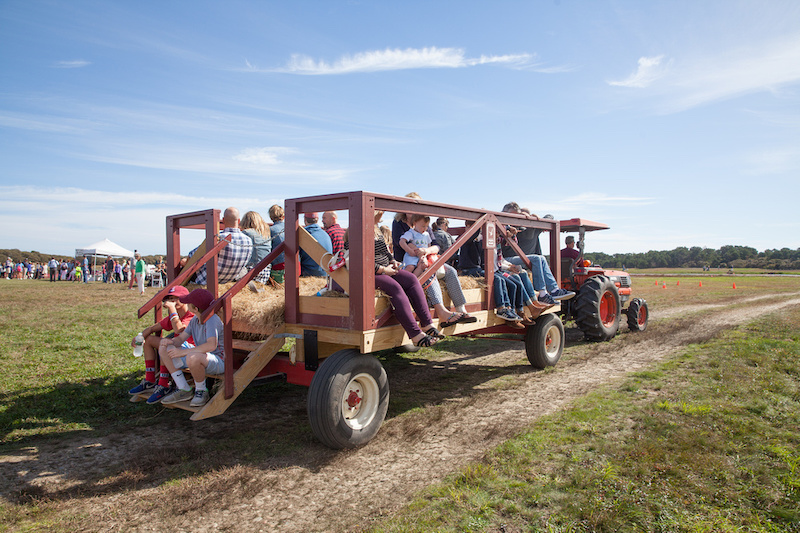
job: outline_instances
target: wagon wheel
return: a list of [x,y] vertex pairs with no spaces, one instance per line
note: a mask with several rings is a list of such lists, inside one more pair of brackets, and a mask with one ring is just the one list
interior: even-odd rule
[[543,369],[548,366],[554,366],[561,357],[565,342],[564,327],[559,317],[553,314],[547,314],[537,319],[534,325],[527,328],[525,335],[525,343],[526,353],[529,361],[534,368]]
[[649,309],[646,301],[640,298],[634,298],[630,303],[626,312],[628,325],[630,331],[644,331],[647,326],[649,318]]
[[606,276],[598,275],[590,278],[584,283],[575,299],[573,311],[576,323],[588,340],[605,341],[612,339],[618,331],[621,311],[619,292],[613,281]]
[[316,372],[310,385],[307,410],[311,427],[314,434],[323,444],[335,449],[352,448],[365,444],[374,437],[383,422],[388,408],[389,390],[387,376],[381,364],[374,356],[362,354],[353,349],[345,349],[337,352],[325,359]]

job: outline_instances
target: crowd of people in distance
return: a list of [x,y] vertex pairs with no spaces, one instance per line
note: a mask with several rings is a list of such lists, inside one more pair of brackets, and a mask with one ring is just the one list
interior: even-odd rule
[[[384,213],[376,210],[374,219],[375,286],[390,298],[395,316],[415,346],[430,347],[445,337],[444,329],[460,323],[473,323],[478,320],[468,312],[459,276],[485,277],[481,232],[470,237],[455,256],[445,263],[436,276],[421,284],[417,276],[437,260],[438,255],[454,245],[457,240],[448,232],[449,220],[440,218],[430,225],[430,216],[397,212],[390,227],[380,225]],[[169,404],[188,400],[193,408],[205,405],[210,399],[205,376],[224,373],[224,329],[220,318],[213,314],[204,325],[198,318],[213,303],[214,295],[202,287],[191,291],[176,285],[163,302],[169,314],[164,320],[143,330],[145,378],[129,391],[132,401]],[[523,327],[559,301],[572,298],[575,293],[560,288],[541,252],[538,230],[506,226],[507,238],[515,240],[526,256],[526,262],[505,239],[497,238],[493,283],[496,315],[512,326]],[[223,283],[237,281],[269,255],[284,240],[285,214],[282,207],[274,204],[269,210],[270,225],[257,212],[249,211],[242,218],[235,207],[225,208],[220,239],[230,236],[230,242],[218,255],[218,282]],[[349,248],[347,230],[339,225],[336,211],[303,213],[302,226],[332,257]],[[281,253],[249,283],[252,291],[262,291],[256,284],[284,282],[285,258]],[[302,249],[299,254],[301,276],[324,277],[328,275],[327,266],[318,264]],[[531,218],[539,218],[512,202],[503,207],[504,212],[521,213]],[[190,281],[204,286],[208,280],[204,264]],[[444,305],[442,288],[437,278],[442,280],[452,303],[450,308]],[[574,239],[567,237],[567,257],[574,246]],[[185,267],[196,249],[180,260]],[[194,388],[187,381],[186,370],[191,376]],[[407,197],[420,198],[418,193],[408,193]],[[341,290],[334,282],[331,290]],[[438,319],[438,328],[431,310]]]
[[9,256],[6,261],[2,264],[2,268],[0,271],[0,276],[4,279],[45,279],[49,274],[49,268],[47,263],[31,262],[26,259],[18,262],[13,261]]
[[[102,279],[103,283],[127,283],[140,273],[142,274],[139,289],[140,293],[144,294],[144,278],[147,267],[140,254],[136,252],[133,262],[123,258],[109,257],[98,265],[93,265],[87,256],[77,259],[58,259],[51,257],[49,261],[41,262],[30,262],[26,259],[16,264],[10,256],[2,265],[0,272],[0,277],[7,279],[34,279],[47,280],[51,282],[64,281],[89,283],[89,281]],[[166,267],[160,256],[155,266],[157,274],[166,276]]]

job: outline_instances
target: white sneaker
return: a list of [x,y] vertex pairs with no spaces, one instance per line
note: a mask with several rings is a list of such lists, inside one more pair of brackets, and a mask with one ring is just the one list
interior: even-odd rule
[[190,403],[190,407],[199,407],[205,405],[209,401],[210,397],[208,390],[199,390],[194,392],[194,396]]
[[161,403],[166,405],[171,404],[177,403],[183,401],[188,400],[193,397],[193,392],[191,389],[185,390],[178,389],[161,399]]

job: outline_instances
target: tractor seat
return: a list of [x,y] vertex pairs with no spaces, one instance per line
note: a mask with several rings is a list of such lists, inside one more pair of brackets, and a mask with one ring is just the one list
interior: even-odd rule
[[561,258],[561,269],[562,277],[567,277],[571,279],[574,277],[574,273],[575,260],[572,258]]

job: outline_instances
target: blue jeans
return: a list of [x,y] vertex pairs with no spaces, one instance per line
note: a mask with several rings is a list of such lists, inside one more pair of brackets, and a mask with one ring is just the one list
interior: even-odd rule
[[512,307],[511,298],[509,294],[509,289],[515,291],[517,287],[513,284],[508,282],[507,278],[496,272],[495,271],[493,283],[493,292],[496,308],[507,307]]
[[461,270],[461,274],[465,276],[476,277],[481,278],[485,277],[485,270],[479,267],[474,267],[472,268],[466,268]]
[[514,309],[516,310],[520,309],[524,306],[532,304],[533,294],[534,296],[533,288],[527,274],[527,271],[523,271],[521,274],[503,273],[500,275],[507,274],[506,278],[508,282],[508,287],[514,286],[516,291],[516,297],[511,299]]
[[[533,280],[533,286],[536,291],[546,290],[551,292],[558,288],[558,283],[554,277],[548,263],[544,257],[540,255],[535,255],[531,254],[526,257],[531,261],[531,265]],[[512,264],[523,266],[526,268],[522,259],[518,256],[506,258]]]

